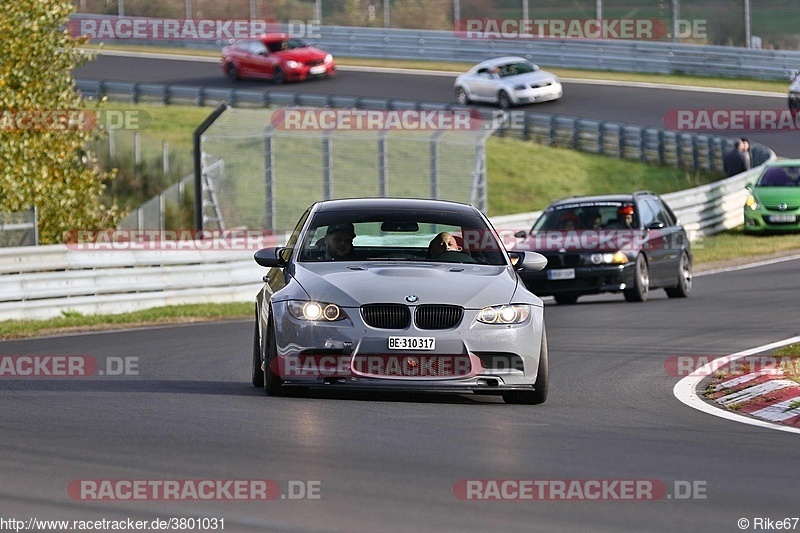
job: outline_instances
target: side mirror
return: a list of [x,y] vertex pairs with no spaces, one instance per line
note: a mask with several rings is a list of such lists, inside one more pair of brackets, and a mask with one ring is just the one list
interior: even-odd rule
[[751,191],[752,191],[753,187],[753,184],[751,183],[747,183],[745,186],[746,190]]
[[665,227],[665,224],[661,221],[655,221],[650,223],[647,227],[648,230],[656,230],[661,229]]
[[796,69],[795,69],[791,72],[790,76],[790,80],[793,81],[800,75],[800,70]]
[[519,239],[523,239],[527,238],[528,234],[527,232],[523,230],[518,230],[514,235],[515,237]]
[[518,269],[523,269],[529,271],[541,271],[547,264],[547,258],[537,252],[527,251],[514,251],[509,253],[513,265]]
[[267,248],[261,249],[254,253],[254,259],[259,266],[270,268],[279,267],[283,267],[287,264],[283,257],[283,253],[286,248],[271,247]]

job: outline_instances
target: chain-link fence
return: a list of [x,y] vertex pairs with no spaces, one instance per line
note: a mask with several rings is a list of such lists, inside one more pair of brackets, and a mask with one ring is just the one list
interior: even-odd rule
[[[118,229],[127,230],[183,230],[192,229],[194,225],[194,175],[190,174],[132,211],[119,222]],[[215,191],[224,178],[225,162],[217,159],[211,160],[206,158],[204,163],[203,194],[203,214],[204,226],[209,229],[225,229],[225,222],[217,205]]]
[[[211,209],[216,208],[216,217],[224,222],[223,228],[244,227],[282,231],[291,229],[302,212],[314,201],[350,197],[402,197],[433,198],[472,203],[485,211],[486,201],[485,140],[493,131],[492,125],[478,121],[472,127],[463,129],[426,128],[398,130],[390,128],[366,129],[305,127],[289,128],[283,120],[289,111],[310,113],[319,119],[318,110],[296,108],[274,109],[234,109],[228,108],[201,136],[201,149],[207,161],[224,160],[224,174],[211,183]],[[420,111],[379,111],[327,109],[339,121],[352,118],[354,113],[363,112],[379,121],[392,119],[390,113],[399,113],[409,125],[409,116],[424,117]],[[213,217],[206,208],[203,215],[209,227],[215,227]],[[203,173],[208,175],[208,167],[204,166]]]
[[26,211],[20,212],[6,213],[0,212],[0,247],[34,246],[38,245],[38,232],[37,209],[33,207]]

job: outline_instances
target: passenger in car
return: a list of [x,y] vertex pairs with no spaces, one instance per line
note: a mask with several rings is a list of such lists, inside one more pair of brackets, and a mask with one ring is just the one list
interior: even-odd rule
[[447,251],[454,251],[458,252],[462,251],[462,247],[458,243],[455,237],[448,232],[441,232],[433,238],[428,247],[428,258],[433,258]]
[[573,230],[577,229],[580,222],[580,218],[576,215],[569,213],[562,216],[559,222],[559,229],[566,230]]
[[331,224],[327,229],[324,239],[325,255],[325,260],[355,260],[354,253],[353,241],[356,235],[353,223]]
[[622,205],[617,211],[617,219],[608,225],[609,228],[622,229],[633,229],[634,207],[631,205]]

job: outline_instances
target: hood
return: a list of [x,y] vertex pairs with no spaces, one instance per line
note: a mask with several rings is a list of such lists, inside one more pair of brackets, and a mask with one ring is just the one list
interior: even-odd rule
[[755,187],[753,190],[754,196],[763,204],[776,205],[782,203],[796,205],[800,204],[800,187],[796,186],[788,187],[776,187],[768,186],[766,187]]
[[556,75],[547,71],[540,70],[524,74],[502,78],[501,80],[504,84],[515,85],[522,83],[525,84],[533,84],[548,81],[553,81],[556,79]]
[[517,288],[518,278],[511,267],[467,264],[417,263],[412,265],[380,262],[369,263],[327,262],[298,264],[294,277],[312,299],[327,302],[334,302],[344,307],[355,307],[370,303],[396,303],[407,304],[406,297],[413,294],[419,298],[416,304],[445,304],[462,306],[469,309],[479,309],[485,306],[509,303]]
[[297,48],[289,50],[285,50],[273,53],[276,56],[285,60],[294,60],[299,62],[303,62],[311,60],[315,60],[324,59],[327,54],[325,51],[309,46],[310,47]]

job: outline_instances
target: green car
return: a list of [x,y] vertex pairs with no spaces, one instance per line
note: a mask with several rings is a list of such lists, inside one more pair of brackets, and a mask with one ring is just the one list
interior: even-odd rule
[[744,232],[749,233],[788,232],[800,232],[800,159],[778,161],[770,164],[765,167],[755,184],[748,184],[746,188],[750,191],[744,207]]

